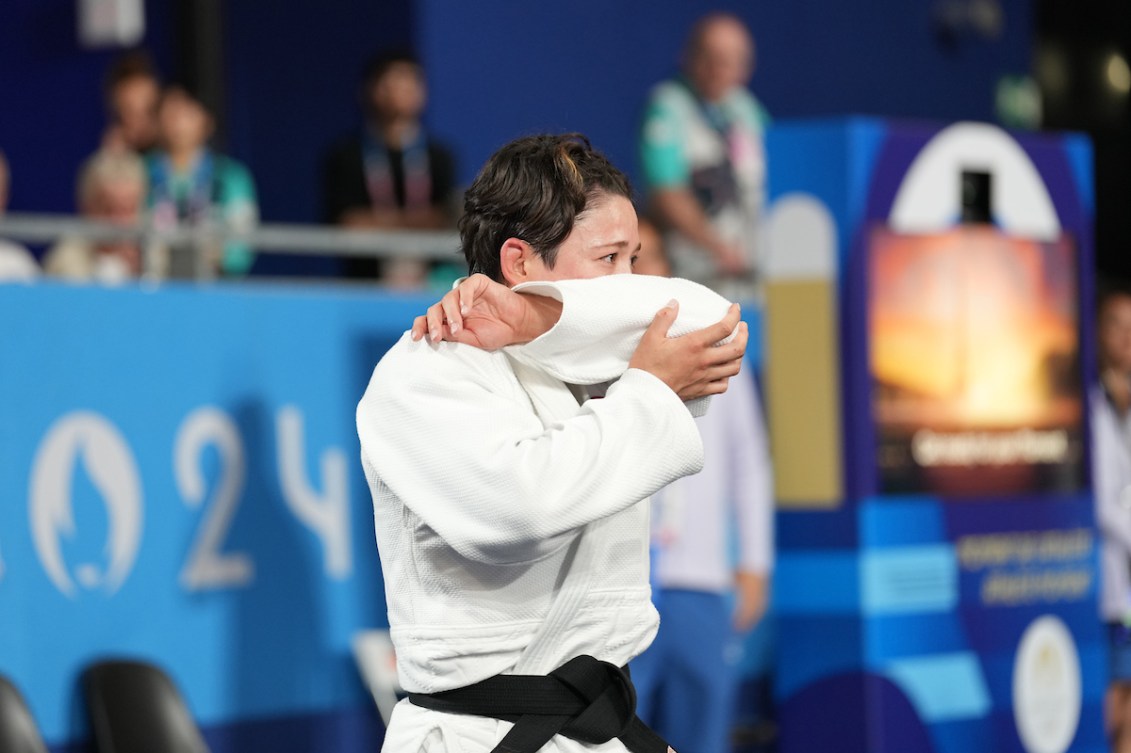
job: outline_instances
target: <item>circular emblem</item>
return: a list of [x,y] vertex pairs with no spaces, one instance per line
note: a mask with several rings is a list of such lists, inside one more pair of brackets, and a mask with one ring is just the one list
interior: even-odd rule
[[1015,657],[1013,676],[1013,701],[1015,722],[1022,745],[1028,753],[1065,753],[1074,739],[1080,718],[1082,700],[1080,663],[1074,639],[1063,621],[1052,615],[1043,615],[1032,622],[1023,633]]

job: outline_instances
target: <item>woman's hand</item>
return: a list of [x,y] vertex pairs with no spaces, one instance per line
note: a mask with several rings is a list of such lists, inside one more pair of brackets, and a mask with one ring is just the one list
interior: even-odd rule
[[[629,367],[648,371],[663,381],[684,401],[725,392],[729,378],[739,373],[748,338],[747,324],[740,321],[740,307],[734,303],[724,318],[718,323],[680,337],[671,338],[666,335],[678,312],[678,303],[674,301],[659,311],[645,333],[629,363]],[[734,338],[724,343],[733,334]]]
[[432,342],[448,341],[464,343],[486,350],[496,350],[506,346],[528,342],[549,330],[560,318],[561,302],[544,296],[520,294],[482,274],[475,274],[463,281],[429,309],[426,314],[415,319],[411,332],[412,340],[418,341],[427,335]]

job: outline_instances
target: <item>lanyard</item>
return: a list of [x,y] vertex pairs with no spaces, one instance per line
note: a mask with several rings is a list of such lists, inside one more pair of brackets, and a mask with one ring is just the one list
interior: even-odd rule
[[725,149],[729,154],[733,125],[724,105],[710,103],[702,99],[690,84],[685,79],[680,79],[680,82],[696,105],[703,119],[719,137]]
[[[207,218],[214,201],[214,159],[209,151],[201,151],[187,175],[187,181],[175,172],[167,154],[158,154],[154,160],[151,173],[153,202],[154,216],[173,223],[184,221],[192,224]],[[179,185],[187,187],[187,191],[178,191]]]
[[390,156],[391,151],[370,129],[366,129],[363,136],[363,154],[365,178],[371,202],[375,208],[394,208],[417,209],[431,207],[432,180],[427,144],[422,132],[418,130],[412,139],[401,150],[403,181],[403,201],[398,200]]

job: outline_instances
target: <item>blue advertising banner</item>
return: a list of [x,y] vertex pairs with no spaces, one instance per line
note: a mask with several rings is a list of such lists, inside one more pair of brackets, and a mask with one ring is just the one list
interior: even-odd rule
[[[1094,528],[1084,390],[1093,372],[1090,150],[1086,139],[1071,135],[1015,135],[988,124],[922,125],[850,119],[779,125],[767,138],[772,161],[769,224],[778,206],[805,207],[807,217],[823,218],[829,229],[818,236],[783,221],[776,241],[796,256],[828,237],[830,265],[784,263],[770,288],[785,304],[823,282],[835,289],[836,418],[842,433],[837,493],[820,497],[801,482],[778,490],[786,508],[779,516],[775,603],[779,640],[775,679],[783,753],[817,750],[1048,753],[1105,751],[1103,720],[1106,652],[1098,611],[1097,533]],[[796,380],[770,384],[770,406],[796,403]],[[777,454],[774,471],[816,458]],[[768,364],[772,370],[776,344],[769,342]]]

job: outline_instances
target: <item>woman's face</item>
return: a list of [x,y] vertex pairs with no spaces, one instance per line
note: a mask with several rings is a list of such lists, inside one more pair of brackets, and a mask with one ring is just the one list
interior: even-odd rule
[[211,118],[200,103],[179,89],[171,89],[163,96],[158,115],[162,141],[171,150],[184,150],[198,148],[205,144],[211,132]]
[[552,268],[546,266],[540,257],[535,257],[529,262],[528,281],[546,281],[595,278],[608,275],[631,273],[634,261],[641,247],[635,208],[629,200],[623,196],[606,194],[591,202],[582,214],[576,218],[571,232],[560,245]]
[[156,114],[160,92],[157,82],[151,76],[137,75],[119,82],[111,94],[111,104],[115,121],[120,129],[122,137],[130,148],[142,152],[152,147],[156,140],[157,123]]
[[662,236],[653,224],[643,223],[639,228],[641,246],[637,261],[634,268],[634,273],[638,274],[667,277],[671,277],[671,268],[664,251]]
[[373,111],[380,117],[386,119],[407,119],[414,120],[419,118],[424,109],[426,100],[426,90],[421,71],[417,66],[407,62],[394,64],[383,76],[372,84],[369,94]]
[[1114,295],[1106,303],[1100,313],[1099,322],[1099,346],[1101,362],[1107,367],[1126,373],[1131,373],[1131,297],[1124,295]]
[[687,61],[687,74],[698,94],[708,102],[719,102],[733,89],[744,85],[753,71],[753,48],[748,34],[742,26],[730,19],[719,19],[704,28]]

